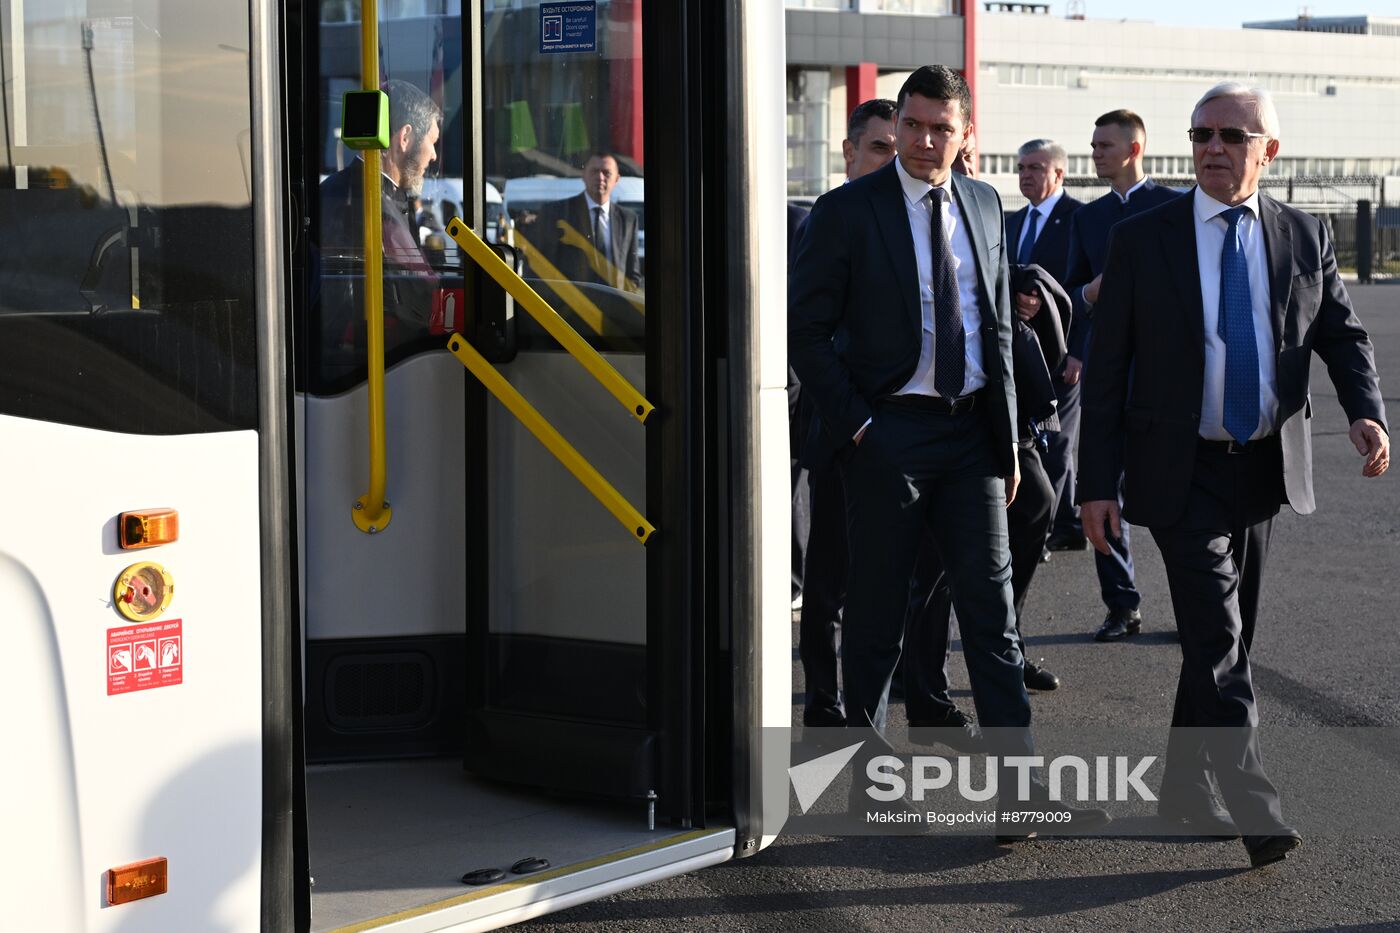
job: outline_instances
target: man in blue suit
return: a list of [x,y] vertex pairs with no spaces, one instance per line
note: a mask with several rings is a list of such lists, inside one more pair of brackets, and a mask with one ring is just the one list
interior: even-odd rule
[[[1074,315],[1068,342],[1070,355],[1059,383],[1062,436],[1067,441],[1066,461],[1078,436],[1080,382],[1089,344],[1093,305],[1097,299],[1111,230],[1119,221],[1178,197],[1178,191],[1157,185],[1142,171],[1146,129],[1138,114],[1125,109],[1109,112],[1097,118],[1091,144],[1097,176],[1108,180],[1112,191],[1079,210],[1072,220],[1065,285],[1074,303]],[[1095,635],[1096,641],[1116,641],[1138,632],[1141,626],[1141,596],[1135,584],[1128,529],[1125,524],[1121,538],[1114,539],[1108,554],[1095,553],[1095,566],[1106,615]],[[1073,539],[1080,549],[1084,544],[1082,531],[1067,526],[1073,521],[1074,471],[1072,461],[1058,484],[1057,526],[1050,537],[1062,545]]]

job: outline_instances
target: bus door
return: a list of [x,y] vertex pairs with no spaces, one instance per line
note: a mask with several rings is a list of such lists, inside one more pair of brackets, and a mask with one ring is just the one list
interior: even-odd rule
[[[301,50],[304,89],[300,173],[309,224],[299,264],[305,285],[298,325],[298,411],[310,853],[315,929],[330,929],[461,895],[470,872],[486,887],[520,879],[508,869],[530,856],[535,870],[583,866],[619,877],[729,857],[733,830],[707,825],[704,725],[708,524],[697,510],[705,481],[703,395],[690,385],[693,326],[681,238],[673,231],[668,252],[646,254],[646,218],[684,204],[689,184],[678,163],[649,170],[643,62],[680,32],[644,28],[641,0],[612,0],[556,16],[549,5],[464,4],[462,13],[384,15],[378,25],[380,84],[388,96],[392,138],[389,154],[349,148],[341,134],[343,94],[362,85],[358,4],[309,4]],[[382,414],[371,406],[361,201],[365,159],[380,160],[385,368]],[[550,197],[509,204],[512,180],[541,178]],[[382,501],[367,502],[377,469],[386,477]],[[507,193],[494,213],[491,191]]]

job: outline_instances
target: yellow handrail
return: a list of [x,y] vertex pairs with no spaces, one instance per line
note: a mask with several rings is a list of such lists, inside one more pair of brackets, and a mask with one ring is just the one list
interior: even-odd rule
[[560,234],[560,245],[570,246],[582,252],[590,267],[600,279],[616,288],[639,313],[645,314],[643,301],[637,293],[637,288],[614,263],[599,250],[567,220],[560,219],[555,223]]
[[[367,362],[368,376],[370,471],[369,491],[355,501],[351,517],[362,532],[373,534],[386,529],[393,515],[386,499],[387,482],[384,395],[384,334],[382,266],[381,159],[379,150],[365,150],[362,159],[362,201],[365,315],[367,323]],[[379,90],[377,0],[361,0],[361,82],[365,90]]]
[[446,231],[470,257],[506,291],[639,421],[644,423],[655,407],[608,363],[532,288],[459,218],[453,218]]
[[463,364],[588,490],[644,546],[656,530],[565,438],[483,357],[462,336],[453,334],[447,347]]
[[545,280],[574,313],[597,334],[602,335],[604,319],[603,313],[594,302],[558,270],[528,238],[517,231],[513,234],[514,245],[524,253],[526,261],[540,279]]

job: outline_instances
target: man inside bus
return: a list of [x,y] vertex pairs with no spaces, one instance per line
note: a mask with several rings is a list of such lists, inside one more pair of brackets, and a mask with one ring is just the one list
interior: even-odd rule
[[[545,204],[522,231],[550,264],[565,278],[577,282],[596,283],[629,291],[640,291],[644,282],[639,241],[639,219],[636,213],[614,202],[610,196],[621,178],[617,158],[609,152],[593,152],[587,159],[582,168],[584,191],[570,198]],[[548,269],[535,269],[536,274],[543,278],[550,278]]]
[[[924,66],[912,73],[897,96],[896,158],[886,167],[819,198],[799,239],[789,278],[789,342],[792,364],[822,418],[826,444],[841,466],[847,499],[850,558],[842,653],[847,724],[865,731],[862,765],[881,754],[890,681],[900,658],[911,579],[922,535],[931,531],[950,583],[980,725],[1000,728],[986,745],[998,758],[1034,754],[1029,728],[1031,716],[1014,616],[1005,508],[1014,499],[1020,478],[1016,454],[1016,402],[1011,359],[1012,330],[1007,257],[1000,200],[992,186],[950,171],[971,129],[971,94],[965,80],[946,66]],[[1073,811],[1048,797],[1038,781],[1027,789],[1035,802],[1021,801],[1015,775],[1003,775],[999,813],[1026,808],[1063,811],[1076,829],[1109,821],[1103,810]],[[851,812],[869,811],[862,781],[852,785]],[[1019,839],[1035,833],[999,825],[998,834]],[[907,810],[907,802],[892,801],[889,810]]]
[[[437,279],[420,247],[413,207],[428,166],[435,160],[441,120],[441,109],[418,87],[398,79],[383,85],[389,100],[390,146],[379,154],[381,166],[381,213],[386,331],[386,347],[425,333]],[[357,289],[346,293],[328,286],[337,275],[337,259],[349,259],[354,267],[342,270],[352,278],[363,274],[362,153],[351,165],[327,178],[320,186],[323,281],[322,303],[323,331],[328,345],[353,344],[355,327],[363,318],[363,305]]]

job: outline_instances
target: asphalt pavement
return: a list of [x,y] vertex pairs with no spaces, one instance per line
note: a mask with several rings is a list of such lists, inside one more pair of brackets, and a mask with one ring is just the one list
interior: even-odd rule
[[[785,835],[753,857],[654,884],[541,919],[525,927],[535,931],[828,930],[844,933],[871,930],[1400,930],[1400,840],[1392,834],[1322,833],[1281,864],[1251,871],[1241,843],[1166,837],[1046,838],[1000,847],[987,837],[825,837]],[[1360,458],[1347,440],[1347,424],[1319,358],[1312,365],[1316,514],[1298,517],[1286,507],[1276,523],[1252,661],[1262,723],[1269,727],[1400,727],[1400,469],[1374,480],[1362,479]],[[1161,560],[1148,532],[1133,538],[1145,621],[1141,635],[1112,645],[1091,640],[1102,617],[1090,552],[1058,553],[1038,572],[1023,619],[1029,655],[1060,676],[1062,688],[1031,698],[1036,724],[1062,729],[1107,726],[1166,730],[1180,659]],[[1400,411],[1400,285],[1352,286],[1351,296],[1373,340],[1391,419]],[[951,667],[958,703],[971,713],[965,666],[956,652]],[[891,729],[902,727],[902,709],[892,703]],[[800,698],[801,669],[794,663],[794,700]],[[1328,762],[1292,762],[1292,767],[1325,768]],[[1280,782],[1287,816],[1288,785]]]

